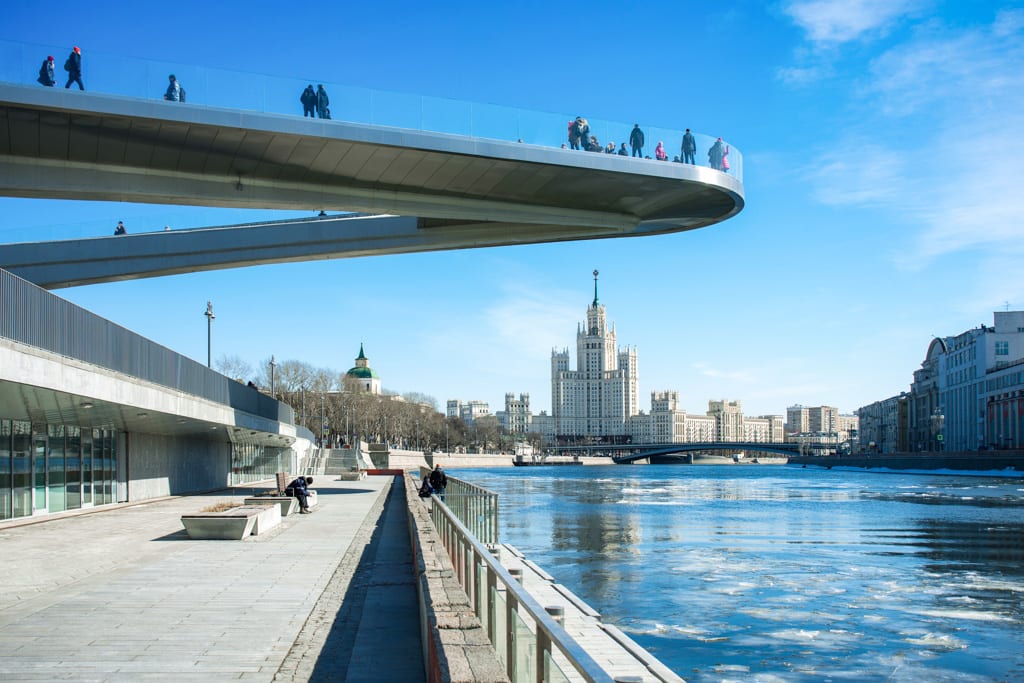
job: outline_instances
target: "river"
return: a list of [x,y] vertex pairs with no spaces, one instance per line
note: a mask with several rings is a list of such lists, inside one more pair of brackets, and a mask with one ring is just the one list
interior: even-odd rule
[[538,467],[456,471],[452,474],[500,493],[500,539],[520,549],[690,683],[717,681],[1024,681],[1024,478],[847,471],[764,465],[704,466],[638,465],[599,467]]

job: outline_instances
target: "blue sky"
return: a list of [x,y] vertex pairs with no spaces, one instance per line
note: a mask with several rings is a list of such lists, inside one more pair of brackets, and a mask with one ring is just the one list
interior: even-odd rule
[[[575,347],[575,329],[592,297],[592,269],[600,270],[600,296],[623,344],[639,350],[641,408],[648,409],[651,390],[676,389],[686,410],[703,414],[709,398],[742,400],[746,414],[783,414],[788,404],[835,405],[844,413],[907,389],[933,335],[955,334],[992,319],[993,310],[1024,308],[1024,192],[1024,3],[905,0],[801,0],[680,3],[589,2],[572,9],[548,3],[353,3],[195,2],[161,3],[65,2],[5,7],[0,39],[57,46],[58,68],[71,45],[83,47],[87,89],[91,54],[218,68],[676,128],[725,137],[743,153],[746,208],[738,217],[717,226],[675,235],[269,266],[59,290],[58,295],[205,363],[207,299],[214,302],[213,355],[235,355],[256,366],[272,355],[342,371],[351,366],[361,343],[388,390],[488,401],[498,411],[506,392],[529,392],[534,412],[550,408],[550,350]],[[261,213],[178,207],[0,198],[0,240],[17,241],[110,234],[119,218],[133,231],[224,224],[257,219]]]

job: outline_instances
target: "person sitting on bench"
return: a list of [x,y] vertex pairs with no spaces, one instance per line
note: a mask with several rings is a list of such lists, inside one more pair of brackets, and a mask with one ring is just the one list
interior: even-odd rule
[[307,499],[309,491],[307,486],[312,483],[314,479],[310,476],[300,476],[290,483],[285,491],[286,495],[298,498],[300,507],[300,514],[308,514],[311,512],[308,505]]

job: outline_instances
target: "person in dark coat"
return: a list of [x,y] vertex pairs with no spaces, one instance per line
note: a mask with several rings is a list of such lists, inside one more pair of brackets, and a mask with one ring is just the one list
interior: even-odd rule
[[632,152],[631,156],[644,158],[643,157],[642,149],[644,145],[644,135],[638,124],[635,124],[630,136],[629,141]]
[[308,497],[309,494],[308,485],[313,483],[313,478],[308,476],[304,477],[300,476],[290,483],[286,488],[286,494],[299,500],[300,510],[300,514],[309,514]]
[[127,233],[125,226],[123,225],[123,221],[118,221],[118,223],[113,234],[118,236],[121,235],[126,235]]
[[681,148],[684,163],[695,164],[695,158],[696,146],[695,139],[690,130],[687,128],[682,140],[682,150]]
[[317,94],[312,85],[310,83],[300,96],[300,101],[303,106],[304,117],[308,117],[315,118],[315,112],[317,105]]
[[626,144],[627,143],[623,142],[620,147],[618,151],[618,155],[623,156],[629,156],[629,152],[626,148]]
[[441,466],[437,465],[433,471],[429,474],[429,482],[435,494],[439,496],[443,501],[445,497],[445,490],[447,483],[447,477]]
[[81,51],[79,47],[75,46],[69,56],[65,63],[65,69],[68,73],[68,79],[65,88],[68,89],[73,82],[77,84],[80,89],[84,91],[84,86],[82,80],[82,70]]
[[318,114],[320,119],[330,119],[329,102],[328,95],[322,84],[318,84],[316,95],[317,99],[316,104]]
[[723,160],[725,153],[725,148],[721,137],[719,137],[709,150],[708,155],[709,163],[710,167],[716,170],[723,170]]
[[164,96],[164,100],[178,102],[184,101],[184,89],[181,87],[174,74],[168,75],[169,83]]
[[37,80],[43,85],[49,87],[53,87],[55,84],[55,62],[53,56],[48,56],[42,63]]

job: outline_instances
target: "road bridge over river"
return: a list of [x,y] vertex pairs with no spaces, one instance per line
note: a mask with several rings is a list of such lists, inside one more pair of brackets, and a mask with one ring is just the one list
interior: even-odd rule
[[714,451],[731,454],[752,452],[772,455],[795,456],[801,453],[800,444],[792,443],[738,442],[699,442],[697,443],[669,444],[662,443],[571,446],[560,446],[553,449],[558,455],[606,455],[619,464],[627,464],[665,456],[690,454]]

